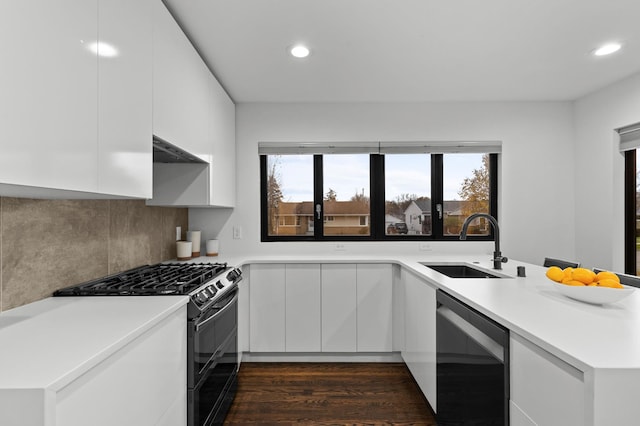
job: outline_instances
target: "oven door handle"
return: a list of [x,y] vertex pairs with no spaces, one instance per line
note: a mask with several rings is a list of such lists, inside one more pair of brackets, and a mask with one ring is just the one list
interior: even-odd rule
[[236,293],[231,301],[227,304],[219,311],[215,313],[215,314],[203,321],[195,324],[195,330],[196,332],[200,330],[200,328],[204,327],[206,324],[215,319],[220,315],[224,313],[229,307],[236,303],[238,299],[238,294],[236,291]]

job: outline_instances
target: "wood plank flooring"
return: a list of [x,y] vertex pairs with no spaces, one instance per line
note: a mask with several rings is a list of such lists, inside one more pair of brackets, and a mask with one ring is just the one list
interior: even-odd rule
[[238,377],[238,391],[225,421],[225,425],[361,425],[415,425],[436,426],[432,410],[405,365],[401,363],[242,363]]

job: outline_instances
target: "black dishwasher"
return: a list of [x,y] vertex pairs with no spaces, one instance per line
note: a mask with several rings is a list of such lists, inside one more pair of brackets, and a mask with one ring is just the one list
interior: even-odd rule
[[436,418],[438,426],[503,426],[509,424],[509,333],[507,329],[441,290],[437,290],[437,301],[436,331],[437,337],[437,403]]

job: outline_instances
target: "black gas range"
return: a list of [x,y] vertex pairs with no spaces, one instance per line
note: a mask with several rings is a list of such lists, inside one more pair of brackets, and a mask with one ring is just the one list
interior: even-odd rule
[[225,263],[162,263],[153,265],[146,265],[56,291],[53,296],[159,296],[188,295],[187,316],[188,325],[187,360],[187,425],[192,426],[207,426],[222,423],[233,400],[237,387],[236,377],[238,366],[237,327],[238,303],[238,283],[243,279],[240,269],[229,266]]
[[173,295],[190,295],[190,300],[188,316],[192,318],[198,316],[225,293],[237,285],[241,278],[241,271],[224,263],[162,263],[151,265],[146,265],[121,272],[55,291],[54,296],[140,296]]

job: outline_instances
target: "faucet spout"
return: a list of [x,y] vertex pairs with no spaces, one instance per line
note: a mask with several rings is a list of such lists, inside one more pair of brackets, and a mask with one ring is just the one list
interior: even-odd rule
[[502,263],[506,263],[508,260],[508,258],[501,255],[500,249],[499,226],[497,220],[492,216],[488,214],[484,213],[475,213],[467,217],[465,221],[464,221],[460,235],[460,240],[466,240],[468,228],[470,223],[477,218],[482,217],[488,219],[492,226],[494,230],[494,234],[495,246],[493,255],[493,259],[494,269],[498,270],[502,270]]

